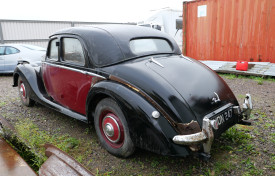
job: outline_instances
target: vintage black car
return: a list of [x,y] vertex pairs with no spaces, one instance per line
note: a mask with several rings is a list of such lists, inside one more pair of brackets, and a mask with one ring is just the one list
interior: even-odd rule
[[60,112],[77,119],[94,124],[98,137],[103,147],[112,154],[119,157],[126,157],[132,154],[137,147],[161,154],[175,156],[185,156],[195,151],[209,157],[212,140],[230,127],[237,123],[245,123],[244,118],[248,118],[252,107],[251,98],[248,93],[243,108],[241,109],[234,95],[222,78],[209,68],[198,61],[182,55],[181,51],[174,40],[165,33],[152,29],[130,25],[114,25],[100,25],[81,27],[75,27],[59,31],[50,37],[46,57],[41,67],[33,67],[28,64],[18,65],[14,73],[14,86],[18,86],[21,100],[24,105],[31,106],[38,102]]

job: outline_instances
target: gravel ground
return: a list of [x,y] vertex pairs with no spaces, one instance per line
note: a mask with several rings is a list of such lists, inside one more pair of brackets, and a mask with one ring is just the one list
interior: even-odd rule
[[[127,159],[123,159],[117,158],[111,155],[102,148],[98,142],[94,128],[82,122],[78,121],[38,104],[30,108],[22,106],[18,96],[18,88],[12,88],[12,75],[0,75],[0,114],[6,118],[10,123],[14,125],[18,122],[29,119],[38,126],[41,131],[46,131],[53,135],[60,135],[67,134],[81,141],[78,147],[86,146],[90,146],[91,150],[75,153],[68,151],[68,153],[76,158],[90,170],[95,174],[104,175],[275,175],[275,154],[274,146],[275,138],[274,134],[275,130],[275,81],[263,81],[262,84],[252,79],[240,78],[229,79],[223,77],[234,93],[240,103],[242,102],[246,92],[249,92],[252,96],[254,105],[254,109],[252,115],[253,126],[248,127],[237,125],[237,130],[251,136],[248,143],[244,145],[237,144],[234,140],[229,137],[223,137],[215,142],[212,152],[212,157],[209,162],[204,162],[193,156],[183,158],[162,156],[142,150],[137,149],[134,155]],[[240,136],[240,133],[235,134]]]

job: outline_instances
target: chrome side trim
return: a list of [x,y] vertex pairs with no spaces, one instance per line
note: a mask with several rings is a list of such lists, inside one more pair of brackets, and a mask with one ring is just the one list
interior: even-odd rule
[[183,58],[191,62],[192,64],[193,62],[193,61],[187,57],[183,55],[181,55]]
[[98,77],[103,79],[107,79],[106,78],[100,75],[90,72],[81,70],[74,68],[69,67],[61,65],[58,65],[46,62],[43,62],[43,64],[46,64],[51,66],[60,68],[69,70],[73,71],[87,75]]
[[158,62],[152,57],[149,59],[149,62],[152,62],[161,67],[164,68],[164,66]]

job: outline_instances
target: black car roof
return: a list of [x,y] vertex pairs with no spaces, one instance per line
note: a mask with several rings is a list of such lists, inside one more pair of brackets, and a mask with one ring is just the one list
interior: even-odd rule
[[[119,61],[126,60],[130,58],[139,57],[130,50],[129,44],[130,40],[137,38],[162,38],[167,40],[171,45],[173,49],[173,53],[177,54],[181,54],[180,50],[173,38],[163,32],[159,31],[155,29],[133,25],[113,24],[107,25],[98,25],[78,27],[74,27],[61,30],[53,34],[51,37],[56,35],[67,34],[71,34],[79,36],[83,39],[85,43],[87,48],[86,48],[90,56],[96,64],[97,66],[101,66],[108,65],[108,63],[115,63],[115,61]],[[151,54],[157,54],[156,52]]]

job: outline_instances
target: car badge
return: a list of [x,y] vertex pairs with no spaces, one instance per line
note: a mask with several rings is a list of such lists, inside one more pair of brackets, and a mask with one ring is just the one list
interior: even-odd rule
[[[213,103],[216,103],[221,101],[217,93],[215,92],[213,93],[217,96],[215,97],[213,97],[212,100]],[[217,97],[217,98],[216,99],[216,97]]]

